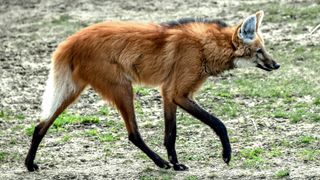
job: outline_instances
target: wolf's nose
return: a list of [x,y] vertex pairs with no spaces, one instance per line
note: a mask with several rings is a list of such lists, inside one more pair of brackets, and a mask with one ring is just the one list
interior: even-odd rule
[[274,69],[279,69],[280,67],[280,65],[276,63],[273,65]]

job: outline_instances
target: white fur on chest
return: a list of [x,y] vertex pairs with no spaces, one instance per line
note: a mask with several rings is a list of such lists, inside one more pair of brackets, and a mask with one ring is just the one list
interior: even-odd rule
[[234,61],[234,63],[235,67],[240,68],[255,67],[256,65],[252,59],[238,58],[237,57]]

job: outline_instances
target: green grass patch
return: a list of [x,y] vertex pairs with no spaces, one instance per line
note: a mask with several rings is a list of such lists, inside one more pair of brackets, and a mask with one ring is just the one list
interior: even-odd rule
[[100,108],[100,111],[99,111],[101,115],[103,115],[108,116],[110,112],[110,109],[106,106],[102,106],[104,107]]
[[[68,125],[77,124],[100,124],[100,120],[98,117],[94,116],[83,116],[75,115],[68,113],[62,113],[54,122],[49,131],[56,131],[63,130],[66,128],[68,128]],[[28,136],[32,136],[34,131],[35,125],[36,124],[33,124],[25,129],[26,133]]]
[[259,147],[255,148],[247,148],[240,151],[240,155],[243,159],[244,157],[244,164],[246,167],[255,168],[259,168],[265,161],[262,156],[264,152],[264,149],[263,149]]
[[32,124],[32,125],[26,128],[25,131],[28,136],[32,136],[34,132],[35,126],[35,124]]
[[53,24],[58,25],[63,25],[72,19],[72,17],[66,14],[67,15],[62,15],[57,18],[58,19],[54,19],[50,22]]
[[150,95],[150,94],[152,90],[149,88],[139,86],[135,86],[133,89],[135,94],[142,96]]
[[9,117],[9,113],[4,110],[0,110],[0,118],[5,119],[9,119],[10,115]]
[[25,118],[26,117],[22,114],[18,114],[14,117],[17,118],[19,120],[24,120]]
[[320,122],[320,113],[319,115],[320,111],[319,113],[311,113],[310,116],[309,116],[312,122]]
[[15,113],[8,111],[10,110],[5,110],[3,109],[1,110],[0,111],[0,118],[4,120],[11,120],[15,119],[20,120],[24,120],[25,118],[25,117],[23,114],[19,113],[15,114]]
[[290,112],[289,118],[290,116],[290,121],[293,123],[297,123],[301,121],[302,120],[304,115],[305,115],[305,111],[303,110],[297,110],[299,111],[295,111],[291,113]]
[[141,102],[138,101],[134,101],[134,105],[136,114],[141,116],[145,115],[144,114],[143,108]]
[[276,23],[284,22],[289,23],[299,22],[300,24],[301,25],[297,27],[301,32],[304,25],[309,25],[314,26],[318,22],[313,20],[318,18],[317,14],[320,12],[320,7],[319,5],[311,6],[310,3],[302,2],[299,3],[301,4],[291,3],[283,3],[279,1],[271,1],[273,2],[260,3],[256,4],[250,3],[242,3],[241,7],[237,6],[238,11],[239,9],[242,10],[253,13],[251,9],[261,9],[262,6],[265,13],[264,21]]
[[212,110],[216,115],[221,116],[226,116],[230,118],[234,118],[237,117],[239,107],[238,107],[239,105],[233,101],[231,100],[227,100],[227,99],[225,100],[221,104],[214,106],[214,108]]
[[312,143],[317,139],[311,136],[301,136],[299,139],[299,143],[304,144],[310,144]]
[[112,156],[113,154],[113,149],[111,147],[107,146],[104,148],[105,157],[106,156]]
[[148,160],[150,159],[146,154],[142,152],[137,152],[139,153],[135,153],[134,157],[137,159],[141,159]]
[[191,116],[185,112],[180,112],[182,113],[178,113],[177,118],[177,123],[180,124],[184,125],[185,126],[195,125],[202,124],[200,121]]
[[275,177],[278,178],[284,178],[290,175],[290,173],[289,169],[282,169],[284,170],[280,170],[275,173]]
[[23,130],[25,126],[23,124],[20,124],[16,125],[12,127],[12,131],[18,131]]
[[266,156],[271,158],[274,157],[279,157],[283,155],[282,151],[278,148],[272,148],[270,151],[266,152]]
[[316,96],[318,97],[315,97],[314,102],[313,100],[314,105],[320,105],[320,96]]
[[84,134],[86,135],[84,136],[90,137],[94,137],[98,136],[99,132],[98,133],[97,129],[88,129],[90,130],[86,130]]
[[185,180],[198,180],[199,178],[195,175],[190,175],[186,177]]
[[157,176],[143,175],[140,177],[138,178],[141,180],[170,180],[172,179],[172,175],[164,174],[163,175]]
[[293,108],[289,109],[285,107],[277,107],[275,111],[271,113],[274,118],[278,118],[289,119],[291,123],[298,123],[302,121],[318,122],[319,121],[318,118],[320,118],[318,114],[310,113],[309,110],[310,106],[295,106],[298,108],[295,108],[293,106],[295,105],[291,104],[290,104]]
[[303,80],[303,78],[299,77],[290,76],[282,78],[281,81],[275,80],[273,76],[269,76],[264,80],[253,78],[238,78],[234,80],[237,85],[239,95],[246,97],[250,97],[273,98],[285,98],[283,99],[289,98],[293,96],[300,96],[311,95],[315,92],[314,85],[310,82]]
[[139,178],[141,180],[170,180],[175,179],[173,175],[174,174],[169,171],[156,171],[150,168],[145,168],[142,172],[142,173]]
[[107,131],[115,133],[126,133],[124,122],[123,123],[122,119],[116,119],[114,120],[108,120],[105,122],[105,126],[108,128]]
[[233,98],[234,95],[232,93],[229,89],[224,88],[220,88],[217,92],[217,90],[213,90],[212,93],[213,96],[216,97],[228,98],[229,99]]
[[4,162],[7,157],[9,154],[6,152],[4,152],[0,151],[0,162]]
[[99,139],[100,142],[113,142],[119,140],[120,138],[115,135],[111,133],[106,133],[108,134],[103,134],[99,135],[98,139]]
[[281,108],[280,110],[278,109],[274,112],[273,113],[274,117],[277,118],[283,118],[287,119],[288,117],[288,113],[287,112],[282,110]]
[[14,145],[18,143],[18,142],[17,138],[14,137],[10,139],[12,140],[9,141],[9,144]]
[[70,141],[72,137],[71,135],[67,134],[63,136],[61,140],[62,142],[66,142],[65,143]]
[[285,147],[289,148],[288,147],[290,148],[294,146],[293,145],[292,142],[287,139],[281,139],[279,145]]
[[62,129],[66,127],[67,125],[72,124],[98,124],[100,123],[100,119],[98,117],[94,116],[83,116],[75,115],[67,113],[62,113],[55,121],[52,127],[56,129]]
[[206,159],[204,155],[202,154],[192,153],[194,154],[188,154],[183,157],[183,159],[184,159],[188,161],[196,161],[197,162],[202,161]]
[[298,154],[300,157],[301,158],[305,161],[319,161],[320,159],[320,150],[310,149],[302,149],[304,150],[300,150],[298,153]]
[[[230,137],[230,143],[235,143],[239,142],[239,138],[238,140],[236,137]],[[230,133],[229,132],[229,134],[230,134]]]
[[69,35],[87,26],[90,25],[85,22],[73,19],[73,17],[67,14],[63,14],[51,20],[52,21],[42,23],[42,26],[48,27],[52,29],[53,30],[60,31],[65,33],[65,35]]

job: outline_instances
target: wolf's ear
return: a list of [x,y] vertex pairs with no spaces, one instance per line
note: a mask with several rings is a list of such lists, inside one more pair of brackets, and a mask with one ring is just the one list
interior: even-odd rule
[[256,14],[255,14],[246,18],[243,22],[238,32],[238,35],[241,40],[246,43],[250,43],[254,40],[256,31],[257,23],[257,18]]
[[264,15],[264,11],[260,10],[261,11],[256,12],[257,23],[256,24],[256,30],[258,33],[261,25],[261,23],[262,22]]

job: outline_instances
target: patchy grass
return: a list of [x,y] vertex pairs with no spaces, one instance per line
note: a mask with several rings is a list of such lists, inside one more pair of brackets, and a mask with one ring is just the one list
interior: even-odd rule
[[320,105],[320,96],[316,96],[318,97],[315,97],[314,102],[313,100],[314,105]]
[[98,117],[94,116],[83,116],[75,115],[68,113],[62,113],[55,121],[52,126],[53,128],[58,129],[62,129],[67,127],[68,125],[73,124],[100,124],[100,120]]
[[14,113],[8,110],[2,109],[0,111],[0,118],[4,120],[12,120],[17,119],[15,120],[20,120],[20,121],[25,119],[25,115],[24,115],[20,113]]
[[99,111],[101,115],[103,115],[108,116],[110,112],[110,110],[108,106],[102,106],[104,107],[100,108],[100,111]]
[[138,86],[135,86],[133,90],[134,90],[134,93],[140,96],[143,96],[150,95],[152,91],[152,89],[150,88]]
[[103,134],[99,135],[98,139],[99,139],[100,142],[113,142],[119,140],[120,138],[111,133],[107,133],[109,134]]
[[120,119],[117,119],[113,120],[107,120],[104,125],[108,128],[108,131],[116,133],[117,132],[124,132],[126,131],[125,128],[124,122]]
[[51,23],[55,25],[64,25],[73,18],[69,15],[65,15],[67,14],[63,15],[62,15],[57,18],[52,20]]
[[311,136],[302,136],[299,138],[299,142],[303,144],[310,144],[312,143],[317,139]]
[[275,173],[275,177],[278,178],[284,178],[290,175],[290,170],[288,169],[283,169],[281,170],[280,170]]
[[299,22],[301,27],[297,27],[301,31],[297,31],[299,32],[303,31],[303,25],[316,25],[317,22],[312,20],[317,18],[317,14],[320,10],[320,6],[315,6],[315,2],[309,1],[302,2],[301,4],[305,4],[303,5],[297,6],[296,4],[292,3],[276,1],[271,1],[273,2],[268,2],[255,4],[249,3],[242,3],[240,7],[237,6],[237,9],[243,10],[251,13],[252,9],[261,9],[262,6],[266,14],[264,21],[275,23],[292,23]]
[[303,149],[298,152],[299,157],[305,161],[319,161],[320,159],[320,150],[318,149]]
[[216,115],[221,116],[226,116],[230,118],[234,118],[237,117],[238,113],[238,104],[231,100],[225,100],[222,104],[215,106],[212,110]]
[[140,180],[169,180],[174,179],[174,173],[169,171],[160,171],[156,170],[146,167],[146,168],[142,170],[141,175],[139,177]]
[[12,137],[14,138],[11,138],[9,144],[11,145],[15,145],[19,142],[18,141],[16,137]]
[[271,150],[266,153],[266,156],[270,158],[281,157],[283,154],[283,149],[277,148],[272,148]]
[[90,137],[96,137],[98,134],[98,130],[96,129],[90,129],[88,130],[87,130],[84,132],[85,136]]
[[8,153],[6,152],[0,151],[0,162],[6,161],[5,160],[8,155]]
[[85,27],[89,25],[86,22],[82,21],[76,20],[71,16],[67,14],[63,14],[61,15],[56,17],[51,20],[52,21],[47,22],[43,22],[42,26],[47,26],[45,27],[51,28],[51,31],[56,30],[54,31],[59,31],[64,32],[65,35],[69,35],[79,30],[80,29]]
[[258,147],[256,148],[247,148],[240,151],[240,155],[243,159],[244,157],[244,164],[246,167],[255,168],[259,168],[265,161],[262,156],[263,152],[264,154],[264,149]]
[[25,131],[28,136],[32,136],[34,132],[35,126],[35,124],[32,124],[32,125],[26,128]]
[[65,143],[70,141],[72,138],[72,136],[68,134],[64,135],[61,140],[61,141]]
[[198,180],[199,178],[195,175],[191,175],[189,176],[188,176],[184,179],[187,180]]
[[0,118],[3,119],[9,119],[10,117],[8,112],[4,110],[0,110]]
[[[51,132],[56,131],[63,130],[69,127],[69,125],[71,126],[77,124],[84,124],[82,125],[89,124],[100,124],[100,120],[98,117],[94,116],[83,116],[75,115],[68,113],[62,113],[54,122],[52,126],[50,127],[49,131]],[[26,133],[28,136],[32,136],[34,131],[35,125],[36,124],[32,124],[32,125],[28,127],[25,129]]]
[[286,98],[294,96],[301,96],[310,95],[314,93],[314,89],[313,88],[314,84],[310,82],[303,80],[299,77],[295,76],[286,77],[279,81],[275,81],[273,76],[266,77],[269,80],[262,80],[258,77],[254,78],[244,78],[242,77],[235,79],[234,83],[237,83],[238,95],[245,97],[272,98]]
[[314,122],[320,122],[320,114],[316,113],[311,113],[310,115],[310,119]]
[[20,130],[25,128],[25,125],[21,124],[19,124],[12,127],[13,132],[14,131],[20,131]]

